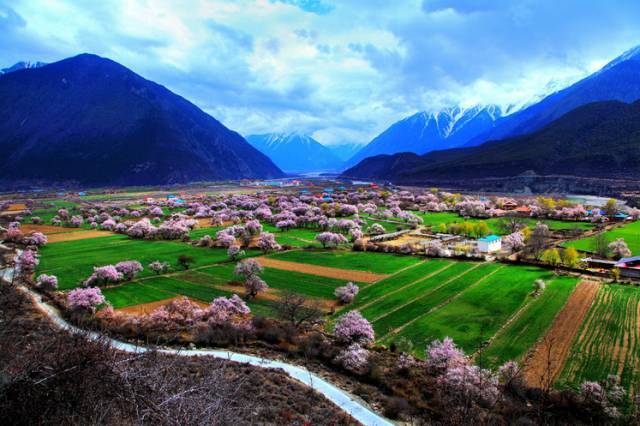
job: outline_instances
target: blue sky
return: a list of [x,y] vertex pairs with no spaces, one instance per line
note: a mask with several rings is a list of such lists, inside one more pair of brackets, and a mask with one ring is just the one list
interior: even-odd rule
[[497,103],[502,105],[524,102],[544,92],[547,85],[574,81],[595,70],[624,51],[640,43],[640,1],[580,0],[420,0],[404,1],[362,0],[341,1],[321,0],[192,1],[90,0],[0,0],[0,67],[22,60],[54,61],[83,52],[109,57],[191,100],[231,128],[245,134],[278,131],[298,131],[310,133],[323,143],[367,142],[392,123],[419,110],[434,110],[454,104]]

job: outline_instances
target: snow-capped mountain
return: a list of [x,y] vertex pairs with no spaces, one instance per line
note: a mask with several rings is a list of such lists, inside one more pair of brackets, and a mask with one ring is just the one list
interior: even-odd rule
[[10,67],[6,68],[0,70],[0,75],[9,73],[25,69],[39,68],[43,66],[48,65],[46,63],[37,61],[36,62],[28,61],[22,61],[17,63]]
[[480,134],[492,128],[495,122],[504,115],[501,107],[494,105],[478,105],[468,108],[458,106],[452,107],[433,113],[419,112],[394,124],[375,138],[347,161],[347,166],[355,165],[364,158],[384,154],[392,154],[400,152],[411,152],[419,154],[424,154],[431,151],[458,147]]
[[300,133],[291,133],[287,134],[279,133],[271,133],[267,134],[250,135],[246,137],[246,140],[257,149],[270,158],[278,167],[287,172],[336,171],[341,168],[343,161],[336,156],[331,150],[308,135]]
[[619,101],[628,103],[640,99],[640,45],[627,51],[613,60],[596,72],[561,90],[557,90],[535,103],[497,121],[494,127],[472,139],[464,146],[472,146],[481,144],[488,141],[497,140],[530,133],[540,129],[547,124],[576,108],[590,103],[602,101]]

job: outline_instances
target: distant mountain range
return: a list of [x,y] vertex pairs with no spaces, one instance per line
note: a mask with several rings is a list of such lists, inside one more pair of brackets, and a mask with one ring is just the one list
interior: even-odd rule
[[378,156],[366,159],[353,168],[343,172],[345,176],[360,178],[372,178],[387,179],[400,183],[421,183],[442,180],[471,180],[481,178],[498,178],[522,175],[555,175],[617,179],[640,179],[640,101],[630,104],[614,101],[592,103],[579,107],[531,134],[486,143],[479,146],[438,151],[421,156],[410,153]]
[[339,171],[342,167],[343,161],[335,155],[333,151],[321,144],[310,136],[299,133],[281,134],[283,133],[270,133],[264,134],[250,135],[246,137],[247,141],[253,146],[272,160],[278,167],[287,172],[298,173],[316,171]]
[[0,182],[5,184],[16,182],[71,182],[86,185],[121,185],[160,184],[247,178],[270,178],[283,176],[283,172],[264,155],[254,148],[240,136],[188,101],[160,85],[145,79],[112,60],[88,54],[84,54],[44,66],[32,67],[0,75],[0,153]]
[[356,164],[365,158],[382,154],[392,154],[400,152],[410,152],[422,154],[432,151],[457,147],[463,145],[473,138],[493,128],[496,121],[504,114],[499,106],[492,105],[487,106],[477,106],[470,108],[455,107],[445,109],[436,113],[419,112],[394,124],[371,141],[346,162],[347,167]]
[[[613,101],[632,102],[640,99],[640,47],[629,51],[612,61],[600,70],[570,86],[555,92],[535,103],[511,114],[500,117],[487,129],[457,146],[470,148],[433,151],[422,156],[411,153],[401,153],[371,157],[345,171],[344,175],[361,178],[375,178],[395,180],[399,182],[416,182],[436,179],[508,176],[528,172],[539,174],[547,173],[586,176],[603,176],[600,167],[610,170],[611,176],[633,176],[640,179],[640,169],[635,172],[620,162],[619,151],[616,140],[609,136],[633,138],[633,124],[607,114],[622,113],[625,120],[634,117],[622,104],[597,104],[592,108],[585,108],[598,101]],[[624,146],[631,154],[629,165],[633,163],[634,147],[632,143]],[[599,138],[593,132],[606,130],[605,137]],[[603,144],[602,149],[588,144],[597,141]],[[593,128],[589,127],[589,120],[581,121],[583,116],[593,120]],[[555,145],[567,143],[567,151]],[[572,134],[570,126],[580,124],[580,129],[576,127]],[[619,131],[611,129],[612,123],[620,127]],[[583,156],[579,156],[573,150],[583,150]],[[585,167],[570,161],[580,161]]]

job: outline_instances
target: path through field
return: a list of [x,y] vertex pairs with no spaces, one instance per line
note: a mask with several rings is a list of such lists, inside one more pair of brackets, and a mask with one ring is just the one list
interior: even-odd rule
[[266,257],[256,258],[260,264],[265,267],[269,267],[283,270],[299,272],[314,275],[330,278],[340,279],[350,281],[368,283],[374,283],[389,276],[385,274],[380,274],[364,271],[351,270],[300,263],[280,260]]
[[[373,425],[394,426],[392,422],[377,414],[364,404],[355,399],[352,395],[344,391],[303,367],[279,361],[222,350],[206,349],[195,350],[175,349],[158,349],[159,353],[176,356],[184,356],[188,357],[197,356],[217,358],[235,362],[244,363],[263,368],[269,368],[281,370],[294,379],[320,393],[363,425]],[[145,346],[136,345],[113,339],[100,333],[81,330],[65,321],[56,309],[44,302],[39,294],[33,292],[25,287],[17,287],[30,296],[38,308],[46,314],[52,322],[62,329],[71,332],[79,332],[91,340],[105,339],[114,349],[131,353],[142,353],[153,349]]]
[[563,308],[554,320],[546,334],[534,347],[531,353],[526,359],[524,367],[524,376],[527,383],[531,386],[544,388],[551,386],[563,368],[572,343],[587,313],[592,305],[600,286],[597,282],[585,280],[579,283]]

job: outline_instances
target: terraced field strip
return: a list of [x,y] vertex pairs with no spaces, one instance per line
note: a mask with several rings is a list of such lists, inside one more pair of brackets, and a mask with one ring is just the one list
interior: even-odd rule
[[397,331],[440,304],[447,298],[443,296],[447,291],[438,291],[455,281],[461,282],[466,274],[481,266],[481,264],[456,263],[451,267],[421,283],[422,291],[414,291],[416,286],[412,287],[413,292],[400,299],[390,300],[386,299],[366,310],[365,315],[378,315],[371,321],[380,340],[388,334]]
[[369,286],[359,292],[355,302],[350,307],[350,309],[364,309],[373,304],[387,297],[425,280],[454,265],[454,262],[435,259],[418,264],[392,275],[385,279]]
[[383,274],[379,274],[371,272],[335,268],[331,267],[307,264],[280,260],[267,257],[260,257],[256,259],[262,266],[289,271],[300,272],[313,275],[350,281],[369,283],[374,283],[387,277],[389,275]]
[[407,266],[422,262],[419,258],[412,256],[370,252],[359,252],[343,250],[293,250],[275,253],[265,257],[286,261],[303,263],[321,266],[327,266],[335,268],[362,271],[387,275],[399,271]]
[[611,285],[602,285],[595,300],[570,348],[566,363],[558,380],[559,384],[576,386],[586,380],[603,380],[610,374],[619,375],[622,384],[631,395],[637,394],[640,381],[640,289],[631,286]]
[[531,353],[526,359],[523,371],[524,377],[528,384],[535,387],[546,387],[552,384],[564,365],[572,343],[578,332],[584,319],[591,307],[600,287],[597,282],[584,280],[580,282],[544,336],[534,347]]
[[[411,300],[398,309],[388,315],[384,315],[372,324],[380,330],[379,341],[390,341],[405,329],[410,328],[423,317],[439,309],[452,301],[463,292],[491,276],[504,266],[493,263],[476,264],[471,268],[458,268],[457,274],[440,274],[435,277],[441,284],[426,294],[417,299]],[[454,268],[451,268],[443,272],[449,272]]]
[[510,360],[520,361],[535,344],[547,331],[555,318],[563,307],[574,290],[578,280],[574,277],[561,276],[553,279],[547,283],[547,288],[542,294],[523,307],[517,316],[512,317],[511,321],[505,324],[492,338],[489,345],[476,354],[476,359],[481,359],[483,364],[487,364],[492,367],[496,367]]
[[533,281],[538,278],[548,278],[550,273],[539,268],[514,266],[503,266],[463,291],[441,306],[427,314],[417,318],[401,329],[397,336],[409,339],[416,345],[416,355],[423,356],[426,343],[449,336],[467,353],[474,352],[489,338],[525,303],[531,292]]

